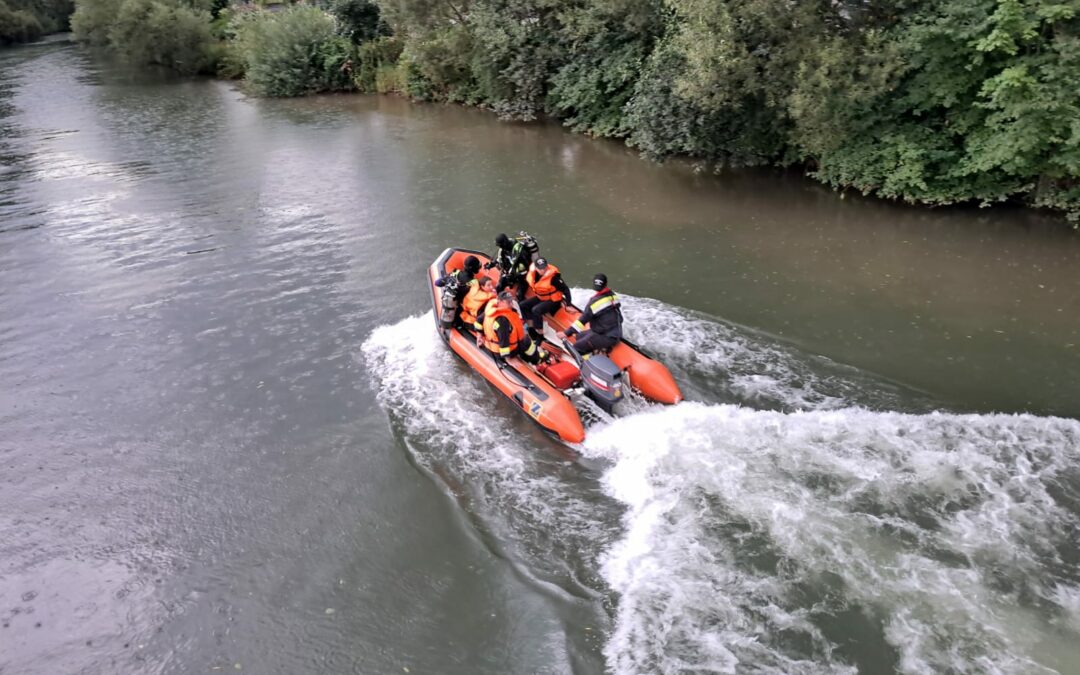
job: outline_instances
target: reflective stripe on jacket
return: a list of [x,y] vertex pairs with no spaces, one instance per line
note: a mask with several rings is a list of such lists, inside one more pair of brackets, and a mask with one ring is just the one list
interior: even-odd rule
[[[525,333],[521,318],[512,307],[500,308],[496,300],[492,300],[486,308],[483,326],[486,347],[492,352],[505,356],[511,355],[521,342]],[[507,326],[510,330],[500,331],[500,326]],[[500,332],[505,336],[504,340],[500,340]],[[499,344],[505,340],[506,344]]]
[[605,288],[590,298],[585,310],[571,326],[576,332],[584,331],[587,323],[594,332],[604,335],[622,339],[621,327],[622,320],[620,299],[611,289]]

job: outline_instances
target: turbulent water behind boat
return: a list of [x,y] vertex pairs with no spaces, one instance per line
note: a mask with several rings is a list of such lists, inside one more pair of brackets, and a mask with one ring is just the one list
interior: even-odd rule
[[[356,95],[261,101],[218,81],[170,79],[95,59],[63,41],[0,51],[0,672],[9,673],[398,673],[478,675],[820,672],[1075,672],[1079,654],[1077,422],[1080,411],[1080,240],[1055,220],[1016,210],[916,210],[832,193],[798,175],[763,171],[702,175],[679,163],[652,166],[621,146],[566,133],[555,125],[505,125],[483,111]],[[603,270],[626,298],[629,335],[670,366],[690,401],[670,409],[645,405],[592,433],[576,455],[551,440],[450,354],[435,335],[424,271],[447,244],[486,249],[497,232],[528,229],[573,285]]]
[[451,356],[432,330],[429,314],[377,329],[363,348],[380,396],[419,464],[458,494],[465,506],[537,584],[553,584],[570,596],[595,600],[611,613],[604,655],[614,673],[742,672],[806,673],[903,671],[1067,672],[1080,656],[1075,640],[1080,624],[1080,574],[1077,570],[1077,507],[1080,503],[1080,422],[1030,416],[887,412],[889,407],[926,405],[918,397],[849,369],[827,367],[744,329],[648,299],[625,298],[630,336],[674,366],[679,380],[693,386],[699,400],[670,408],[654,407],[591,430],[580,453],[599,474],[602,496],[571,478],[589,470],[551,464],[552,448]]

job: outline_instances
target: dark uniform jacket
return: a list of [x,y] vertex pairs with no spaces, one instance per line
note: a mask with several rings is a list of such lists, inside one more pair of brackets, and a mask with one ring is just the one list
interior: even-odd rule
[[622,316],[619,298],[611,289],[605,288],[590,298],[583,312],[572,326],[575,332],[581,332],[587,323],[591,330],[602,335],[618,339],[622,339]]

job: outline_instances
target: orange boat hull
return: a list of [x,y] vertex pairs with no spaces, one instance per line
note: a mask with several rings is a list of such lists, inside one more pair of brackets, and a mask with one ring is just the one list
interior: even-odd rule
[[[609,353],[610,359],[627,373],[631,386],[650,400],[666,404],[675,404],[683,400],[682,393],[670,372],[663,364],[647,356],[638,349],[621,340]],[[562,307],[553,315],[546,318],[547,323],[558,331],[565,331],[581,314],[580,310],[572,305]],[[574,342],[576,337],[571,337],[569,341]]]
[[[473,254],[484,264],[490,260],[489,256],[477,251],[448,248],[429,266],[429,281],[437,330],[450,349],[544,429],[567,443],[581,443],[585,437],[585,429],[577,409],[565,394],[531,366],[517,358],[508,358],[502,366],[487,349],[477,345],[474,336],[460,329],[444,327],[439,320],[442,310],[441,293],[435,282],[451,271],[462,268],[466,257]],[[631,386],[651,401],[674,405],[683,399],[681,392],[670,372],[663,364],[647,356],[640,349],[622,340],[610,351],[609,358],[626,372]],[[560,309],[546,320],[556,331],[565,331],[580,315],[580,310],[571,305]],[[499,269],[493,268],[481,273],[498,281]]]
[[[439,324],[438,318],[441,312],[441,294],[433,283],[448,272],[462,267],[465,256],[474,255],[484,263],[489,260],[488,256],[478,252],[459,249],[448,249],[428,268],[437,327],[440,334],[452,350],[527,415],[543,428],[567,443],[581,443],[585,437],[585,429],[576,408],[566,396],[528,364],[515,357],[507,358],[502,367],[487,349],[477,345],[473,337],[456,328],[446,329]],[[498,269],[493,269],[484,274],[498,279]]]

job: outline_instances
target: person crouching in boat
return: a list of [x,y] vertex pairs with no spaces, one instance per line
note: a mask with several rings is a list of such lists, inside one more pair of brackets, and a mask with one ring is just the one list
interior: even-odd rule
[[[593,287],[596,292],[589,300],[583,312],[565,332],[567,337],[580,333],[574,344],[575,350],[583,356],[592,352],[607,350],[616,345],[622,338],[622,324],[623,320],[619,298],[607,285],[608,281],[605,274],[599,273],[593,277]],[[589,324],[589,329],[585,329],[585,324]]]
[[480,260],[471,254],[464,261],[463,268],[455,270],[434,282],[436,287],[448,286],[454,290],[454,297],[457,308],[457,314],[455,318],[455,325],[459,325],[462,302],[471,289],[479,285],[475,278],[476,274],[480,271]]
[[536,295],[520,303],[522,313],[529,321],[530,335],[535,339],[541,339],[543,332],[543,316],[549,314],[554,314],[564,302],[568,303],[570,299],[570,291],[556,266],[548,263],[542,256],[531,265],[526,275],[526,282]]
[[547,357],[546,351],[538,347],[525,331],[523,321],[513,306],[514,295],[508,291],[503,291],[497,298],[489,302],[484,312],[483,327],[483,337],[478,340],[500,360],[516,356],[529,363],[535,365]]
[[471,286],[461,303],[461,310],[460,317],[463,324],[474,329],[478,333],[483,330],[483,321],[486,307],[489,302],[497,297],[495,282],[489,277],[482,275],[477,278],[477,284]]

